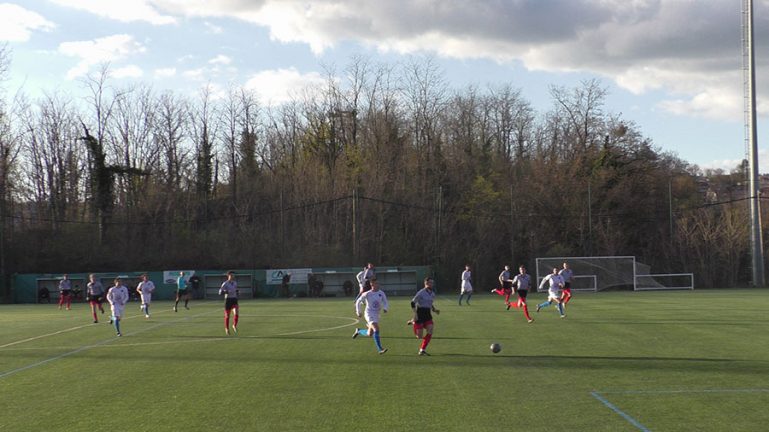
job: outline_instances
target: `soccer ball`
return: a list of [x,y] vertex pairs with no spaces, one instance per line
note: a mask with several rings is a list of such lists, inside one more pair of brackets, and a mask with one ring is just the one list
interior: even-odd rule
[[501,345],[497,343],[492,343],[490,346],[490,350],[494,353],[499,353],[501,350]]

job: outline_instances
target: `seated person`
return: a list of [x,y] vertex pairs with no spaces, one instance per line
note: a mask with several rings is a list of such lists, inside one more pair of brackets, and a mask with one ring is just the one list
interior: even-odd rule
[[38,291],[38,303],[42,303],[45,299],[46,303],[50,303],[50,294],[49,290],[45,287],[41,287]]

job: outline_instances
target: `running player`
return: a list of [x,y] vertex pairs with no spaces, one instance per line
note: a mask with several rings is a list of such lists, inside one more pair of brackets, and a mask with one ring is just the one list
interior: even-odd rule
[[89,282],[87,283],[86,296],[88,302],[90,306],[94,322],[98,324],[98,320],[96,312],[97,307],[103,315],[104,311],[102,304],[104,297],[104,288],[100,281],[97,280],[95,274],[89,274]]
[[552,273],[546,276],[539,285],[540,290],[544,287],[546,283],[549,283],[548,296],[548,300],[538,305],[536,311],[539,312],[542,308],[547,307],[554,303],[555,303],[562,319],[565,317],[563,306],[560,301],[559,294],[559,289],[563,288],[564,284],[563,279],[558,273],[558,268],[553,268]]
[[117,336],[122,336],[120,328],[120,321],[124,314],[125,306],[129,299],[128,289],[123,285],[120,278],[116,278],[114,281],[114,286],[110,288],[107,294],[107,299],[111,306],[112,315],[111,324],[113,321],[117,332]]
[[561,303],[564,307],[570,300],[572,296],[571,291],[571,284],[573,280],[573,272],[570,267],[568,263],[564,262],[563,265],[563,269],[558,272],[562,277],[564,281],[564,286],[561,295],[560,299]]
[[363,267],[362,271],[356,275],[356,279],[359,284],[359,293],[356,298],[356,302],[359,297],[366,291],[370,289],[370,280],[375,277],[375,272],[373,263],[369,263]]
[[463,295],[467,294],[466,304],[470,306],[470,299],[473,293],[473,289],[471,281],[472,275],[470,266],[466,265],[464,270],[461,275],[461,288],[460,295],[458,301],[461,307]]
[[149,309],[151,301],[151,296],[155,289],[154,283],[148,279],[148,275],[146,273],[141,275],[142,281],[137,285],[136,292],[140,295],[142,304],[141,303],[140,309],[145,313],[145,318],[150,319],[150,311]]
[[236,283],[234,272],[230,271],[227,274],[227,279],[222,284],[219,291],[219,295],[225,295],[224,313],[225,335],[230,335],[229,325],[230,321],[230,314],[234,315],[233,318],[232,330],[237,335],[238,317],[239,308],[238,301],[238,292],[237,281]]
[[496,294],[505,296],[505,304],[509,310],[510,301],[509,300],[512,293],[512,287],[513,285],[510,272],[509,266],[505,265],[504,270],[500,274],[498,278],[500,284],[500,288],[491,290],[492,294],[496,293]]
[[361,318],[361,305],[366,304],[364,316],[367,323],[367,329],[360,329],[356,328],[352,338],[354,339],[361,335],[373,337],[375,344],[379,354],[384,354],[388,349],[381,346],[379,322],[380,318],[380,311],[387,313],[389,306],[385,292],[379,290],[379,286],[376,277],[373,277],[369,280],[371,289],[361,294],[355,304],[356,317]]
[[518,298],[517,302],[508,304],[508,311],[511,305],[516,308],[522,307],[528,323],[534,322],[529,313],[526,301],[527,296],[531,282],[530,277],[526,272],[525,266],[521,265],[519,268],[519,274],[514,277],[512,283],[516,288]]
[[71,301],[72,297],[71,294],[72,286],[67,274],[64,274],[58,285],[59,294],[58,309],[61,310],[62,306],[66,304],[66,310],[71,310]]
[[184,307],[189,310],[188,304],[189,302],[189,295],[187,287],[187,280],[185,277],[185,272],[181,271],[177,280],[177,288],[174,309],[173,307],[174,312],[178,312],[178,304],[180,299],[184,298]]
[[[429,355],[425,349],[431,341],[434,325],[431,312],[440,313],[440,311],[434,307],[434,302],[435,294],[433,290],[433,279],[427,276],[424,280],[424,288],[420,289],[413,298],[411,302],[412,310],[414,314],[413,319],[414,331],[417,337],[422,340],[418,354],[425,356]],[[423,330],[427,333],[423,337]]]

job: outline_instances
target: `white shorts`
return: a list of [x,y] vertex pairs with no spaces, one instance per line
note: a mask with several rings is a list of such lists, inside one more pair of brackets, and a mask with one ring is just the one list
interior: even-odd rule
[[117,317],[123,317],[124,313],[124,305],[122,305],[112,304],[111,306],[112,316]]
[[376,323],[378,323],[380,319],[380,315],[379,312],[372,312],[374,313],[364,312],[364,317],[366,321],[369,325]]
[[471,283],[468,281],[462,281],[461,289],[461,293],[463,294],[467,293],[471,293],[473,292],[473,288]]
[[151,302],[151,298],[152,294],[150,293],[145,293],[147,294],[142,293],[141,296],[142,304],[150,304]]
[[548,293],[548,301],[553,300],[559,300],[560,298],[559,291],[557,290],[549,290]]

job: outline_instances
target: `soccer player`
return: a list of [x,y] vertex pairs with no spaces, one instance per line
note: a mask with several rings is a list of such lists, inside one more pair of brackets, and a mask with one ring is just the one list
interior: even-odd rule
[[141,275],[142,281],[137,285],[136,292],[140,295],[142,304],[141,303],[140,309],[145,313],[145,318],[150,319],[150,311],[149,309],[151,301],[151,296],[155,289],[155,285],[152,281],[148,279],[148,275],[146,273]]
[[72,286],[67,274],[64,274],[58,285],[58,289],[60,295],[58,303],[58,309],[61,310],[63,305],[66,304],[66,310],[71,310],[71,302],[72,298],[71,293]]
[[375,272],[373,263],[369,263],[363,267],[362,271],[356,275],[356,279],[359,285],[359,293],[355,301],[366,291],[370,289],[370,280],[375,277]]
[[460,295],[458,301],[461,307],[463,295],[467,294],[466,304],[470,306],[470,299],[472,295],[473,291],[471,280],[471,269],[469,265],[466,265],[464,270],[461,275],[461,288]]
[[551,274],[547,275],[542,281],[539,286],[540,289],[544,287],[546,283],[549,283],[548,296],[548,300],[538,305],[536,311],[539,312],[542,308],[550,306],[551,304],[555,303],[562,319],[565,317],[563,306],[560,301],[559,291],[564,285],[562,276],[558,274],[558,268],[554,267]]
[[369,280],[371,289],[361,294],[355,303],[355,309],[357,317],[361,318],[361,305],[366,304],[364,315],[367,325],[367,329],[360,329],[356,328],[352,338],[354,339],[361,335],[373,337],[375,344],[379,354],[384,354],[388,349],[381,346],[379,322],[380,318],[380,311],[387,313],[389,306],[386,294],[380,290],[376,277],[373,277]]
[[174,308],[173,307],[174,312],[178,312],[178,304],[180,299],[184,298],[184,307],[189,310],[188,304],[189,302],[189,295],[187,287],[187,281],[185,277],[185,272],[181,271],[177,280],[177,289]]
[[511,306],[517,308],[523,307],[522,308],[528,323],[534,322],[529,313],[526,301],[527,296],[531,282],[530,277],[526,272],[525,266],[521,265],[519,268],[519,274],[514,277],[512,283],[517,288],[516,291],[518,298],[517,302],[508,304],[508,311]]
[[505,265],[504,270],[500,274],[498,278],[500,284],[500,288],[491,290],[492,294],[496,293],[496,294],[505,296],[505,304],[509,310],[510,301],[509,300],[512,293],[512,287],[513,285],[510,272],[509,266]]
[[567,262],[563,262],[563,269],[558,272],[562,277],[564,281],[564,286],[561,295],[560,299],[561,303],[564,307],[570,300],[572,296],[571,291],[571,283],[573,279],[573,272]]
[[122,336],[120,328],[120,321],[124,314],[125,306],[129,299],[128,289],[123,285],[120,278],[116,278],[114,281],[114,286],[110,288],[107,294],[107,299],[111,306],[112,317],[111,324],[113,321],[117,332],[117,336]]
[[98,324],[98,320],[96,312],[97,307],[103,315],[104,311],[102,304],[104,296],[104,288],[100,281],[97,280],[95,274],[89,274],[89,280],[86,291],[87,300],[90,306],[94,322]]
[[[440,313],[440,311],[434,307],[434,302],[435,294],[433,290],[433,279],[427,276],[424,280],[424,287],[418,291],[411,301],[412,310],[414,314],[413,319],[414,331],[417,337],[422,340],[418,354],[424,356],[429,355],[425,349],[431,341],[434,325],[431,312]],[[423,337],[423,330],[427,333]]]
[[230,314],[234,315],[233,318],[232,330],[237,335],[238,317],[239,308],[238,301],[238,292],[237,281],[236,283],[234,272],[230,271],[227,274],[227,279],[222,284],[219,291],[219,295],[225,295],[224,314],[225,335],[230,335],[229,325],[230,321]]

